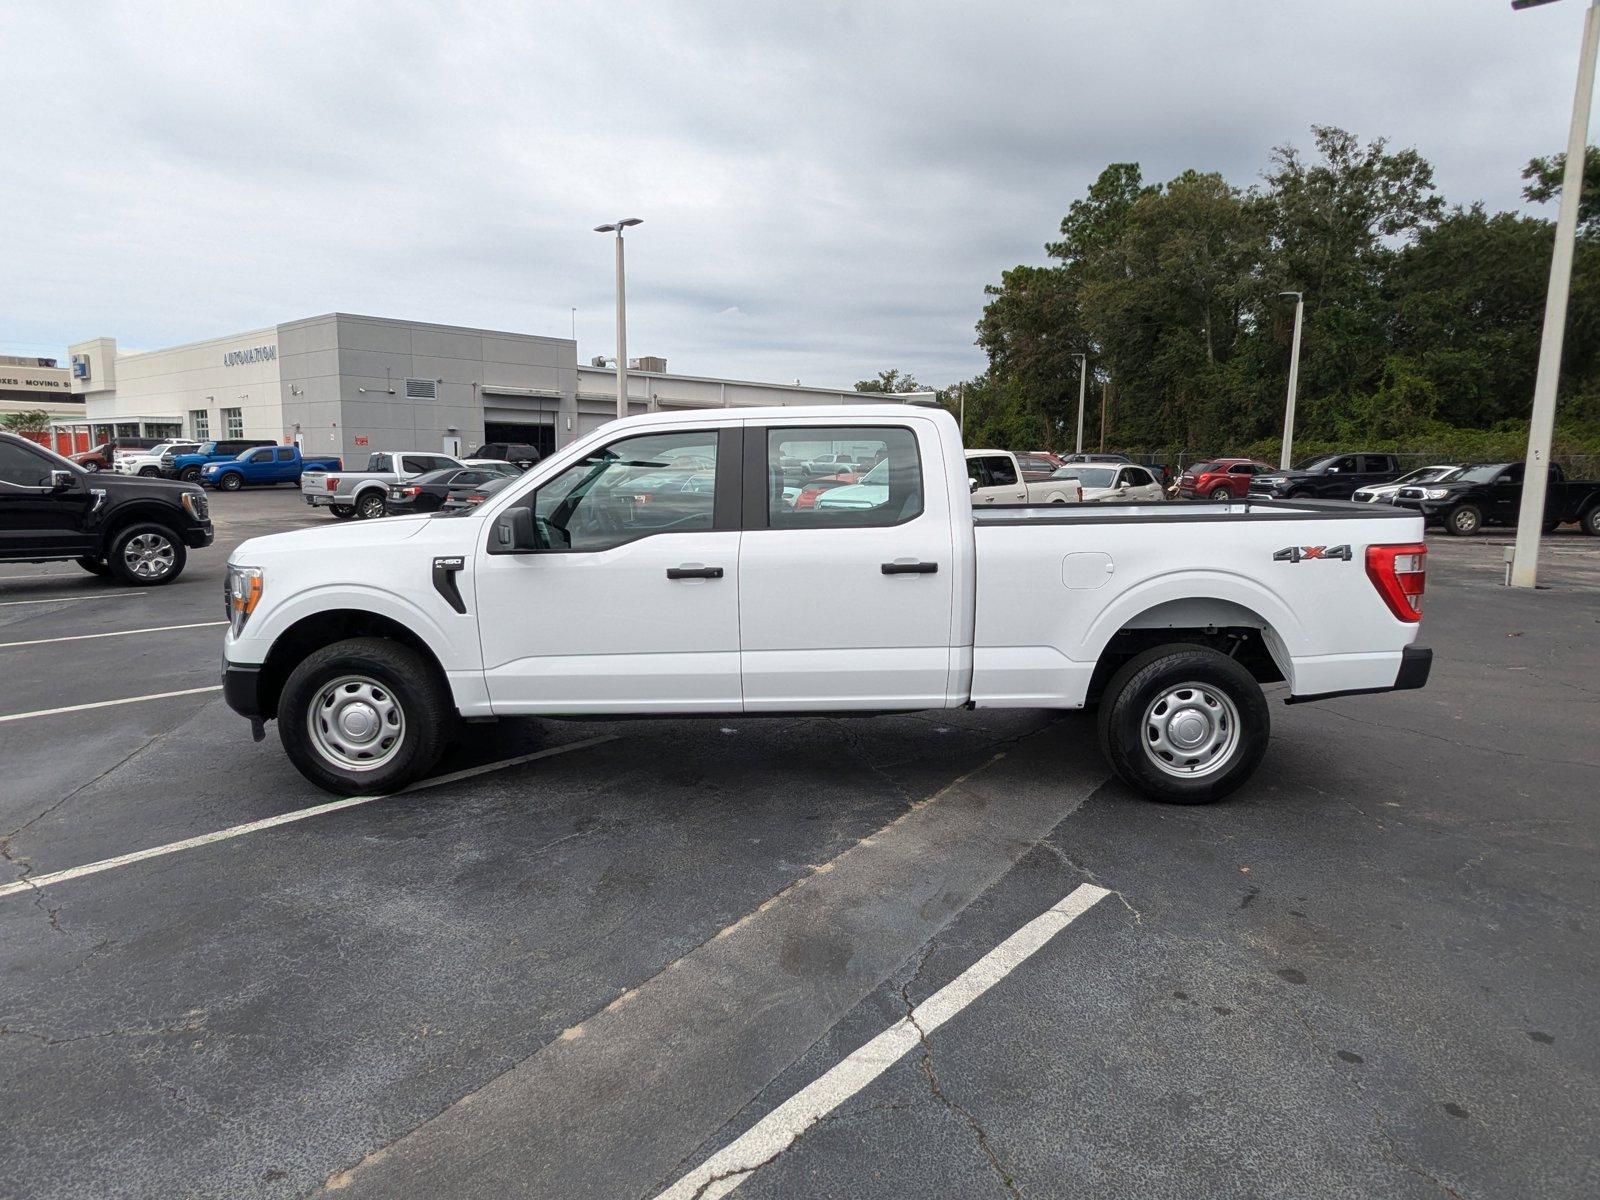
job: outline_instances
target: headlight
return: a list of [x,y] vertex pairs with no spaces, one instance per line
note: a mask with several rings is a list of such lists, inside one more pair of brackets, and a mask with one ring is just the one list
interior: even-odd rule
[[232,635],[238,637],[258,603],[262,593],[264,580],[263,572],[260,568],[235,566],[230,564],[228,568],[225,587],[228,618]]
[[1449,489],[1441,488],[1430,488],[1424,490],[1424,494],[1427,499],[1434,500],[1441,500],[1445,498],[1450,494]]
[[187,513],[197,521],[203,523],[209,520],[209,505],[205,494],[201,492],[185,490],[180,497],[180,503]]

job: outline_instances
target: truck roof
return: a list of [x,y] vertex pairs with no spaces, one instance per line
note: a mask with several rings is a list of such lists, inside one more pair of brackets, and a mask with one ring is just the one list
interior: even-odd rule
[[[658,412],[633,415],[623,420],[630,423],[655,422],[696,422],[706,420],[708,416],[763,421],[792,421],[798,418],[823,418],[852,423],[856,418],[891,419],[947,412],[943,408],[934,405],[907,403],[848,403],[843,405],[772,406],[734,407],[711,406],[667,412]],[[618,420],[607,425],[622,425],[624,421]]]

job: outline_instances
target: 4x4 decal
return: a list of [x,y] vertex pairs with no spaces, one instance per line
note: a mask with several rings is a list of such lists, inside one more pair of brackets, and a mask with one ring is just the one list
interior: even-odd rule
[[1280,549],[1273,554],[1273,561],[1292,562],[1320,559],[1338,559],[1351,562],[1353,555],[1351,545],[1346,544],[1337,546],[1293,546]]

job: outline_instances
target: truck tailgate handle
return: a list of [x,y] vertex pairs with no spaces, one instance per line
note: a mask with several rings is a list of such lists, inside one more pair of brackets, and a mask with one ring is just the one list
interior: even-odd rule
[[907,574],[930,574],[938,572],[938,564],[934,562],[922,562],[894,561],[881,564],[882,573],[886,575]]
[[678,567],[667,568],[666,574],[669,579],[690,579],[694,578],[709,579],[721,579],[724,575],[724,568],[712,566],[683,565]]

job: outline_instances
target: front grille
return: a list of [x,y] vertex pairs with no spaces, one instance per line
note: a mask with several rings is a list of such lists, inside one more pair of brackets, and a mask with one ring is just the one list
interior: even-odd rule
[[1397,498],[1420,500],[1424,498],[1423,490],[1419,488],[1402,488],[1397,493]]

